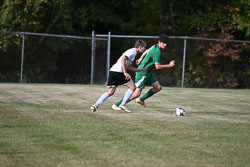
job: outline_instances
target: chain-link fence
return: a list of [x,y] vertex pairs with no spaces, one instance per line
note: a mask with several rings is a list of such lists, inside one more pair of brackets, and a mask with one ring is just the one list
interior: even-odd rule
[[[68,83],[91,84],[104,84],[108,76],[108,69],[114,64],[124,51],[134,46],[135,41],[139,39],[146,40],[148,48],[154,44],[157,44],[157,36],[135,36],[103,34],[96,34],[92,31],[92,36],[88,37],[33,33],[21,32],[12,32],[10,33],[1,33],[0,44],[0,82],[14,82],[37,83]],[[173,68],[155,71],[154,72],[160,82],[164,86],[191,87],[235,88],[249,88],[250,76],[250,52],[249,41],[215,39],[186,37],[177,37],[171,36],[166,50],[162,51],[161,64],[168,64],[173,58],[176,62],[176,66]],[[130,74],[134,77],[134,72]]]
[[[80,83],[89,84],[91,79],[90,70],[91,72],[91,56],[92,38],[90,37],[69,36],[65,35],[47,34],[22,32],[13,32],[9,33],[1,33],[0,54],[1,58],[0,63],[0,82],[10,82],[45,83]],[[106,50],[107,39],[101,39],[95,38],[95,50],[98,57],[105,57],[106,53],[101,51]]]

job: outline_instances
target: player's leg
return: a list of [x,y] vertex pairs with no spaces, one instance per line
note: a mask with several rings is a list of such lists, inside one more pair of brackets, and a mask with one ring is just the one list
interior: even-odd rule
[[110,87],[107,92],[103,93],[100,97],[95,104],[96,108],[97,107],[104,102],[107,98],[111,96],[115,93],[116,87]]
[[126,105],[127,101],[129,100],[136,88],[133,80],[132,79],[127,83],[123,85],[129,86],[127,87],[130,89],[127,90],[121,103],[121,105]]
[[133,80],[131,79],[128,83],[124,84],[130,88],[126,91],[126,92],[122,101],[121,100],[121,104],[119,104],[119,107],[123,110],[127,112],[133,112],[129,110],[126,106],[127,102],[131,101],[129,100],[135,90],[136,86],[135,88],[135,84]]
[[125,85],[129,87],[129,88],[125,93],[124,97],[120,105],[119,106],[121,109],[127,112],[133,112],[129,110],[126,106],[127,101],[129,100],[135,89],[136,88],[133,80],[131,79],[130,81],[123,85]]
[[[127,103],[136,98],[140,96],[142,89],[145,88],[145,84],[147,81],[147,77],[142,75],[137,75],[137,73],[135,78],[136,82],[136,88],[131,97],[125,102]],[[112,109],[117,110],[118,110],[118,106],[121,105],[122,101],[123,101],[123,99],[118,102],[112,105]]]
[[149,79],[148,78],[148,83],[150,83],[151,84],[153,88],[149,89],[147,93],[146,93],[140,98],[136,99],[136,102],[140,104],[144,107],[146,107],[146,105],[145,100],[150,97],[154,95],[155,93],[159,92],[162,88],[160,84],[157,80],[154,75],[151,75]]
[[99,105],[100,105],[107,99],[115,93],[116,87],[109,87],[108,91],[102,94],[99,98],[94,105],[91,106],[90,110],[94,112],[96,112]]
[[[133,100],[141,95],[141,93],[142,89],[138,88],[137,87],[131,96],[127,101],[126,104]],[[114,104],[113,103],[112,107],[115,111],[117,106],[118,108],[119,104],[120,106],[123,100],[122,98],[121,100]]]
[[122,80],[120,79],[125,77],[123,73],[119,73],[110,71],[109,74],[108,82],[107,83],[107,87],[109,88],[107,92],[103,93],[99,98],[94,105],[91,106],[90,110],[95,112],[96,111],[97,111],[98,106],[103,103],[106,99],[114,94],[117,86],[119,85],[128,82],[124,79]]
[[152,90],[155,94],[156,93],[162,90],[162,87],[158,81],[155,82],[151,85],[153,86]]
[[129,100],[131,101],[135,99],[141,95],[142,89],[140,88],[136,88],[134,92],[130,98]]
[[142,101],[143,101],[152,96],[156,93],[160,91],[162,89],[161,86],[157,80],[156,82],[152,84],[153,88],[149,89],[148,92],[143,95],[140,99]]

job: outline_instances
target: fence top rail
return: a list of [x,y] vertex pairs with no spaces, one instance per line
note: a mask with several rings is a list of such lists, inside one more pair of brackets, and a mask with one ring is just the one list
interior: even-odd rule
[[[20,34],[27,35],[44,36],[56,37],[65,38],[83,39],[92,39],[92,37],[77,36],[67,35],[52,34],[42,33],[24,32],[0,32],[0,34]],[[250,41],[244,40],[229,40],[225,39],[209,38],[196,37],[180,36],[169,36],[170,39],[183,39],[200,40],[213,41],[228,42],[245,43],[250,43]],[[129,35],[110,35],[111,38],[139,38],[152,39],[156,39],[159,37],[157,36],[147,36]],[[108,40],[109,35],[105,34],[95,34],[95,36],[94,40]]]
[[[79,36],[65,35],[53,34],[41,33],[25,32],[0,32],[2,34],[18,34],[27,35],[42,36],[56,37],[61,38],[66,38],[81,39],[91,39],[89,40],[93,39],[90,37]],[[93,38],[96,40],[106,40],[108,39],[100,38]]]
[[[243,43],[241,42],[250,43],[250,41],[242,40],[230,40],[224,39],[208,38],[196,37],[180,36],[169,36],[170,39],[183,39],[200,40],[214,41],[229,42],[238,42]],[[110,35],[111,39],[112,38],[141,38],[156,39],[159,37],[157,36],[145,36],[129,35]],[[94,36],[104,38],[108,38],[109,36],[109,35],[103,34],[97,34]]]
[[213,38],[209,38],[195,37],[187,37],[186,39],[201,40],[214,41],[229,42],[244,43],[250,43],[250,41],[244,40],[231,40],[223,39]]
[[[109,37],[115,38],[150,38],[148,39],[152,38],[156,38],[157,40],[158,36],[144,36],[130,35],[110,35],[111,36]],[[107,38],[110,36],[105,34],[96,34],[95,36],[98,37]]]

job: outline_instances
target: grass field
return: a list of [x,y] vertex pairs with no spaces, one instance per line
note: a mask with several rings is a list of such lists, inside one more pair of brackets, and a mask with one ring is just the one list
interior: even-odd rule
[[[127,113],[120,111],[112,111],[111,105],[122,98],[127,87],[119,87],[115,95],[110,98],[99,108],[99,112],[93,113],[89,111],[89,107],[98,99],[101,94],[107,90],[105,86],[75,85],[29,84],[2,84],[0,86],[0,167],[7,167],[113,167],[130,167],[134,166],[141,167],[164,167],[179,166],[188,167],[192,166],[215,167],[245,167],[250,166],[250,90],[170,88],[165,88],[147,101],[148,108],[144,109],[134,102],[127,104],[134,113]],[[173,110],[177,107],[183,107],[188,112],[185,117],[173,117]]]

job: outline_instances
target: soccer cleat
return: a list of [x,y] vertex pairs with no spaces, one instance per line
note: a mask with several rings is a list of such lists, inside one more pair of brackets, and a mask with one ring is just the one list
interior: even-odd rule
[[121,107],[119,108],[129,113],[133,112],[131,111],[124,105],[120,105],[119,107]]
[[139,97],[138,99],[137,97],[136,102],[137,103],[141,104],[145,109],[147,106],[144,101],[141,101]]
[[97,107],[94,105],[93,104],[90,108],[91,111],[94,112],[98,112]]
[[113,104],[112,107],[112,109],[116,111],[121,110],[121,108],[117,106],[115,105],[117,104]]

